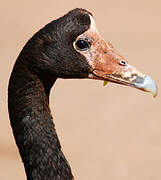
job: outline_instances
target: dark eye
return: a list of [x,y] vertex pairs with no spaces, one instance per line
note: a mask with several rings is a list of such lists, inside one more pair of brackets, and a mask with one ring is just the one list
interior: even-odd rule
[[90,45],[88,41],[87,40],[79,39],[81,40],[77,40],[75,44],[77,49],[81,51],[84,51],[90,48]]

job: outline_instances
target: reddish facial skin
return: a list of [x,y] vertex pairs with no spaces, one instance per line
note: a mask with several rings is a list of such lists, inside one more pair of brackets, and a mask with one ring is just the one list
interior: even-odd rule
[[[84,56],[85,56],[88,62],[91,67],[91,73],[89,74],[89,78],[94,79],[98,79],[112,82],[125,85],[127,86],[131,86],[144,91],[151,92],[152,92],[154,97],[157,95],[157,88],[155,82],[149,77],[150,79],[144,87],[143,85],[146,78],[147,80],[147,76],[135,69],[135,67],[131,66],[126,59],[119,54],[113,47],[111,43],[107,43],[100,35],[97,30],[93,19],[91,15],[91,27],[85,32],[79,36],[77,38],[73,45],[76,50]],[[75,42],[80,39],[84,39],[88,41],[90,45],[90,48],[86,50],[82,51],[77,48]],[[150,86],[148,85],[151,84]]]
[[108,43],[103,40],[97,31],[92,29],[89,29],[89,30],[79,36],[76,40],[81,39],[88,39],[89,44],[91,45],[89,50],[85,51],[80,51],[81,54],[85,56],[91,66],[91,71],[92,73],[91,78],[98,79],[108,80],[114,82],[112,81],[117,81],[119,77],[120,84],[122,81],[123,83],[127,80],[131,79],[131,81],[133,80],[135,75],[139,75],[140,77],[144,77],[144,75],[140,73],[134,68],[132,66],[128,65],[128,61],[123,58],[113,47],[111,43]]

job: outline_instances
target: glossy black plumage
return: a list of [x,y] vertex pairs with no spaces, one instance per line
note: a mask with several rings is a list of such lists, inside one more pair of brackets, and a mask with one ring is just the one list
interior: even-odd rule
[[33,36],[24,47],[16,61],[10,78],[8,90],[8,105],[11,124],[16,143],[18,147],[25,169],[28,180],[70,180],[73,178],[70,167],[61,150],[61,147],[56,132],[49,106],[49,96],[50,90],[57,78],[86,78],[90,70],[90,67],[85,58],[73,48],[73,43],[77,36],[89,29],[90,23],[89,12],[82,9],[75,9],[59,19],[48,24]]

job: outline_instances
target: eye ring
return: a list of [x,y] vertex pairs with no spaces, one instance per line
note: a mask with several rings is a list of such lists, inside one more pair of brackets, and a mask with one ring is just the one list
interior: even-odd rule
[[90,48],[90,44],[87,39],[79,39],[75,42],[75,46],[77,50],[81,51],[85,51],[89,49]]

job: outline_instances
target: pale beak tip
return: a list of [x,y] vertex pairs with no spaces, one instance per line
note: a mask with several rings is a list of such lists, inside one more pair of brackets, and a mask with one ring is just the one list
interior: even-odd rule
[[156,97],[157,95],[158,89],[155,81],[149,76],[145,76],[143,79],[142,83],[137,83],[134,85],[138,88],[147,92],[151,92],[153,95],[153,97]]
[[147,90],[147,92],[151,92],[153,95],[153,97],[156,97],[158,92],[157,84],[156,83],[151,77],[147,76],[145,76],[144,80],[145,78],[145,90]]

